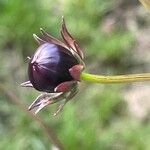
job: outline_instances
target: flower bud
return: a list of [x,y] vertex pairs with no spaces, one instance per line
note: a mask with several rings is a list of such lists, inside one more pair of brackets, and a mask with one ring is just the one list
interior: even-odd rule
[[62,24],[61,33],[62,37],[65,41],[63,42],[53,37],[43,30],[42,28],[40,29],[43,37],[41,38],[34,34],[33,35],[36,41],[38,42],[39,46],[38,48],[32,57],[28,57],[30,60],[28,68],[28,72],[29,80],[21,84],[22,86],[27,87],[34,87],[36,90],[44,92],[44,93],[38,96],[29,107],[28,109],[31,110],[35,108],[37,108],[38,109],[34,112],[37,113],[43,108],[48,105],[55,103],[61,100],[65,99],[65,102],[62,104],[60,104],[55,114],[54,115],[58,114],[58,113],[63,107],[66,103],[68,101],[74,97],[78,91],[78,81],[80,81],[80,74],[83,69],[84,69],[83,54],[81,49],[75,40],[70,34],[67,29],[63,18],[62,20]]
[[31,59],[29,63],[28,71],[29,79],[32,84],[34,88],[40,91],[47,92],[53,92],[56,86],[64,82],[73,80],[73,77],[70,75],[69,70],[71,68],[79,63],[77,59],[71,55],[65,52],[66,49],[58,45],[53,44],[49,43],[44,43],[39,47]]

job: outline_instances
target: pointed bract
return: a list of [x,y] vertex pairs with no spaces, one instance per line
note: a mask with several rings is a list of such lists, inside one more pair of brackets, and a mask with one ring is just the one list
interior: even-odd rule
[[68,49],[68,48],[64,43],[57,39],[52,36],[45,31],[44,29],[40,28],[40,30],[45,40],[48,42],[61,46],[67,49]]
[[33,87],[33,86],[30,81],[27,81],[20,84],[22,87]]
[[39,108],[43,108],[43,105],[45,107],[46,106],[53,103],[57,102],[58,99],[61,98],[61,97],[63,93],[62,92],[58,93],[44,93],[39,95],[28,108],[28,110],[31,110],[35,108],[38,108],[39,111]]
[[64,82],[58,85],[54,90],[56,92],[62,92],[67,91],[72,87],[75,82],[76,84],[76,81],[67,81],[65,82]]
[[37,36],[36,34],[33,34],[34,39],[38,42],[39,45],[41,45],[47,42]]
[[80,75],[82,71],[84,68],[84,66],[79,64],[80,65],[76,65],[69,69],[69,71],[71,75],[75,80],[80,81]]
[[83,53],[81,49],[75,40],[68,31],[66,26],[64,18],[62,16],[62,24],[61,33],[64,40],[68,46],[78,53],[78,54],[81,58],[82,60],[83,58]]

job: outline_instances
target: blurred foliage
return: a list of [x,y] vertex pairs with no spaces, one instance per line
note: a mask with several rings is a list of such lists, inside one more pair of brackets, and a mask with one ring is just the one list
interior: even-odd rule
[[[37,47],[32,37],[33,32],[40,35],[39,28],[42,27],[54,36],[59,37],[61,15],[65,17],[68,28],[83,48],[86,56],[86,61],[88,69],[96,72],[100,72],[99,65],[105,72],[106,68],[112,72],[119,72],[120,69],[128,71],[125,65],[130,63],[130,51],[134,44],[135,38],[132,33],[125,24],[124,20],[119,18],[116,10],[121,10],[120,17],[124,11],[121,5],[123,1],[107,0],[78,0],[74,1],[68,0],[42,0],[44,1],[36,0],[28,1],[16,0],[0,0],[0,58],[1,62],[0,71],[0,80],[4,87],[12,90],[24,103],[29,104],[39,93],[33,89],[23,89],[19,87],[20,83],[26,80],[27,76],[27,64],[26,57],[32,54]],[[123,101],[123,97],[121,93],[122,85],[90,85],[82,82],[79,93],[74,100],[67,104],[62,112],[54,119],[51,115],[57,105],[51,106],[39,113],[39,115],[48,125],[52,126],[56,134],[67,150],[88,150],[92,149],[97,150],[146,150],[150,149],[149,135],[150,127],[149,121],[141,121],[129,115],[126,102]],[[9,150],[46,150],[51,149],[51,144],[40,126],[19,108],[11,102],[6,93],[0,92],[0,149]],[[125,64],[123,58],[128,58]],[[130,7],[130,3],[125,7]]]

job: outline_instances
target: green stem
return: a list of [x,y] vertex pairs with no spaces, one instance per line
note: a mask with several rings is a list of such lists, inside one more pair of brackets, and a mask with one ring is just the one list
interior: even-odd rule
[[145,81],[150,80],[150,73],[135,74],[121,75],[112,76],[96,75],[82,72],[80,76],[81,80],[82,80],[95,83],[123,83],[130,82]]

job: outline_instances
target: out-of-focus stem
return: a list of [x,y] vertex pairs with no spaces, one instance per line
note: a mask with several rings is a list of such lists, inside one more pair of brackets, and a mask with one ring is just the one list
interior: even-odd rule
[[150,0],[139,0],[143,5],[143,6],[149,10],[150,10]]

